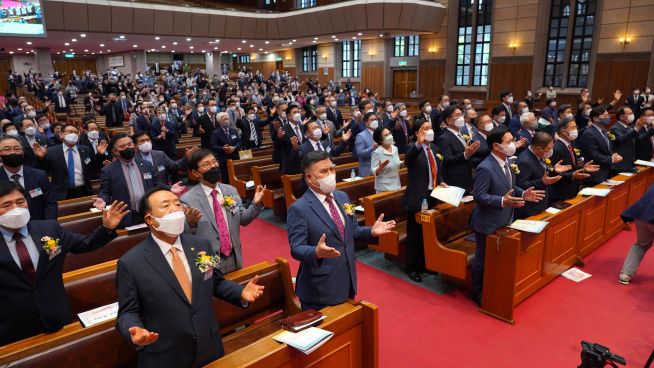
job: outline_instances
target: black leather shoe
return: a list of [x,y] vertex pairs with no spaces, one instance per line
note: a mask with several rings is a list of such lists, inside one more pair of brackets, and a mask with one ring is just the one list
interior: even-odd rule
[[413,271],[408,274],[409,278],[415,282],[422,282],[422,278],[421,277],[417,272]]

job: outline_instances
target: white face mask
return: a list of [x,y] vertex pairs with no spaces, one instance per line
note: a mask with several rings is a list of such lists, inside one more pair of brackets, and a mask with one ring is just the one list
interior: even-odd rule
[[294,115],[293,113],[292,119],[296,122],[298,123],[301,122],[301,114],[299,113],[295,113]]
[[465,126],[465,121],[463,117],[461,116],[457,118],[454,123],[456,127],[460,129],[461,128]]
[[139,150],[143,153],[147,153],[151,152],[152,148],[152,143],[149,141],[147,141],[143,143],[138,145]]
[[185,220],[186,222],[186,217],[184,211],[178,211],[167,214],[161,218],[151,217],[159,223],[159,226],[154,229],[165,233],[169,235],[174,236],[181,234],[184,230]]
[[66,134],[64,137],[65,142],[71,144],[75,144],[78,142],[78,138],[79,138],[78,134],[72,133],[68,133],[70,134]]
[[200,113],[203,113],[204,111],[204,107],[198,107],[197,111]]
[[255,114],[249,114],[248,113],[247,118],[252,121],[253,120],[255,119]]
[[175,103],[174,103],[169,106],[173,109],[176,109],[177,108],[177,104]]
[[442,102],[441,106],[444,108],[450,107],[448,106],[450,105],[449,101],[447,102]]
[[379,125],[378,122],[378,120],[374,120],[369,123],[369,128],[373,130],[377,129]]
[[430,142],[432,142],[434,139],[435,134],[433,130],[434,129],[430,129],[426,132],[425,137],[425,141]]
[[427,105],[429,106],[425,106],[425,111],[426,113],[430,113],[432,112],[432,108],[431,105]]
[[10,229],[19,229],[26,225],[30,219],[30,214],[28,208],[23,208],[17,207],[0,216],[0,226]]
[[317,179],[317,180],[321,191],[326,194],[330,194],[335,190],[336,186],[336,176],[335,174],[331,174],[327,176],[319,179]]
[[88,131],[87,134],[88,138],[91,139],[95,140],[99,138],[99,131]]
[[576,130],[569,131],[570,138],[573,140],[577,139],[578,137],[578,130],[574,129]]
[[322,138],[322,133],[321,129],[314,129],[312,133],[314,139],[319,140]]
[[529,113],[529,108],[523,108],[522,111],[523,114],[528,113]]
[[510,142],[509,144],[505,145],[501,145],[502,149],[502,152],[508,157],[510,157],[514,155],[516,151],[516,149],[515,142]]
[[209,112],[213,114],[215,114],[217,111],[217,107],[215,106],[210,106],[209,108]]
[[25,129],[25,135],[30,136],[30,137],[35,135],[36,129],[33,127],[29,127]]
[[160,116],[159,114],[159,118],[161,121],[165,121],[166,120],[166,116],[165,114],[161,114]]
[[395,143],[394,140],[393,136],[389,134],[385,137],[383,143],[387,145],[393,145]]
[[36,116],[36,112],[35,111],[31,111],[27,113],[27,116],[31,118],[34,118]]
[[512,96],[508,96],[506,101],[508,104],[512,104],[514,100]]
[[634,114],[629,114],[627,118],[628,123],[630,124],[634,121],[635,117]]
[[334,108],[338,105],[337,104],[336,101],[332,101],[330,104],[331,107]]
[[325,113],[321,114],[320,114],[319,118],[321,121],[325,121],[327,118],[327,114]]
[[506,118],[506,116],[500,116],[502,117],[498,117],[497,122],[501,124],[503,124],[505,122]]
[[486,132],[490,132],[494,127],[494,125],[492,122],[490,123],[485,124],[484,129]]
[[588,117],[590,115],[591,109],[585,109],[583,113],[584,116]]
[[399,115],[404,118],[408,115],[408,111],[406,110],[402,110]]
[[393,112],[394,109],[392,105],[388,105],[386,108],[386,111],[389,113]]
[[368,110],[367,109],[366,113],[373,113],[374,111],[372,108]]
[[8,130],[6,131],[6,135],[16,137],[20,135],[18,133],[17,130],[11,129],[13,130]]

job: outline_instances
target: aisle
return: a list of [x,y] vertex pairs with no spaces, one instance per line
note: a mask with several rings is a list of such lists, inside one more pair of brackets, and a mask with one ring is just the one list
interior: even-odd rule
[[[460,289],[441,295],[397,278],[358,261],[359,298],[369,300],[380,307],[380,367],[433,367],[437,366],[458,367],[574,367],[579,363],[580,341],[584,339],[608,346],[613,352],[627,357],[628,367],[642,367],[654,346],[654,255],[647,256],[635,281],[626,287],[617,283],[617,274],[627,251],[635,239],[635,232],[623,231],[587,258],[584,270],[594,276],[578,284],[559,277],[516,308],[516,325],[512,326],[481,314]],[[291,259],[285,230],[259,218],[241,231],[245,265],[281,257],[291,260],[292,274],[296,274],[298,263]]]

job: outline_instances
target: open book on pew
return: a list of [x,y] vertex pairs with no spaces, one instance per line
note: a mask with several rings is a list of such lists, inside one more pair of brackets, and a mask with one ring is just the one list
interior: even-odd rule
[[610,193],[610,189],[602,188],[597,188],[587,187],[582,189],[579,193],[580,195],[585,196],[596,196],[605,197]]
[[118,302],[116,302],[111,304],[96,308],[89,311],[84,312],[77,314],[82,324],[85,328],[101,323],[105,321],[117,318],[118,308]]
[[316,350],[334,336],[333,332],[314,327],[309,328],[296,333],[285,331],[281,332],[273,337],[273,339],[279,342],[284,343],[302,352],[307,355]]
[[635,165],[646,166],[650,167],[654,167],[654,162],[647,161],[641,160],[639,159],[634,162]]
[[246,187],[246,189],[251,189],[255,187],[255,182],[252,180],[248,181],[247,181],[245,185]]
[[458,207],[463,198],[465,191],[465,189],[454,186],[450,186],[446,187],[438,187],[434,188],[431,194],[431,197],[440,200],[453,206]]
[[541,233],[547,225],[549,223],[545,221],[527,220],[517,220],[512,223],[507,227],[517,230],[525,232],[534,233]]

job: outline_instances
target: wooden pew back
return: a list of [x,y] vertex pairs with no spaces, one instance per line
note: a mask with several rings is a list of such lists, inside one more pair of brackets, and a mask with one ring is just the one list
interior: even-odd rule
[[[284,190],[284,196],[286,204],[287,210],[293,202],[303,194],[303,189],[306,189],[306,185],[303,184],[302,174],[296,174],[294,175],[282,175],[281,178]],[[338,165],[335,167],[336,181],[339,182],[351,176],[351,171],[358,168],[358,163],[347,163],[349,164]]]
[[68,253],[64,261],[63,272],[67,272],[80,269],[113,260],[118,259],[130,249],[137,244],[144,240],[150,234],[149,231],[141,231],[119,236],[101,248],[91,252],[78,254]]
[[406,239],[406,228],[407,214],[401,204],[406,188],[398,189],[400,190],[378,193],[361,198],[362,205],[364,209],[365,222],[366,226],[372,226],[383,212],[385,221],[396,220],[396,229],[380,236],[377,244],[370,244],[367,246],[371,249],[377,250],[398,258],[400,261],[405,259]]
[[88,196],[84,197],[64,200],[58,201],[58,209],[57,216],[61,217],[73,215],[89,211],[93,204],[92,198],[95,196]]
[[247,190],[246,186],[246,182],[252,179],[252,166],[260,166],[273,165],[272,156],[261,156],[259,157],[254,157],[250,159],[237,160],[227,159],[227,165],[230,185],[234,186],[237,190],[240,196],[244,198],[253,193],[254,188]]

